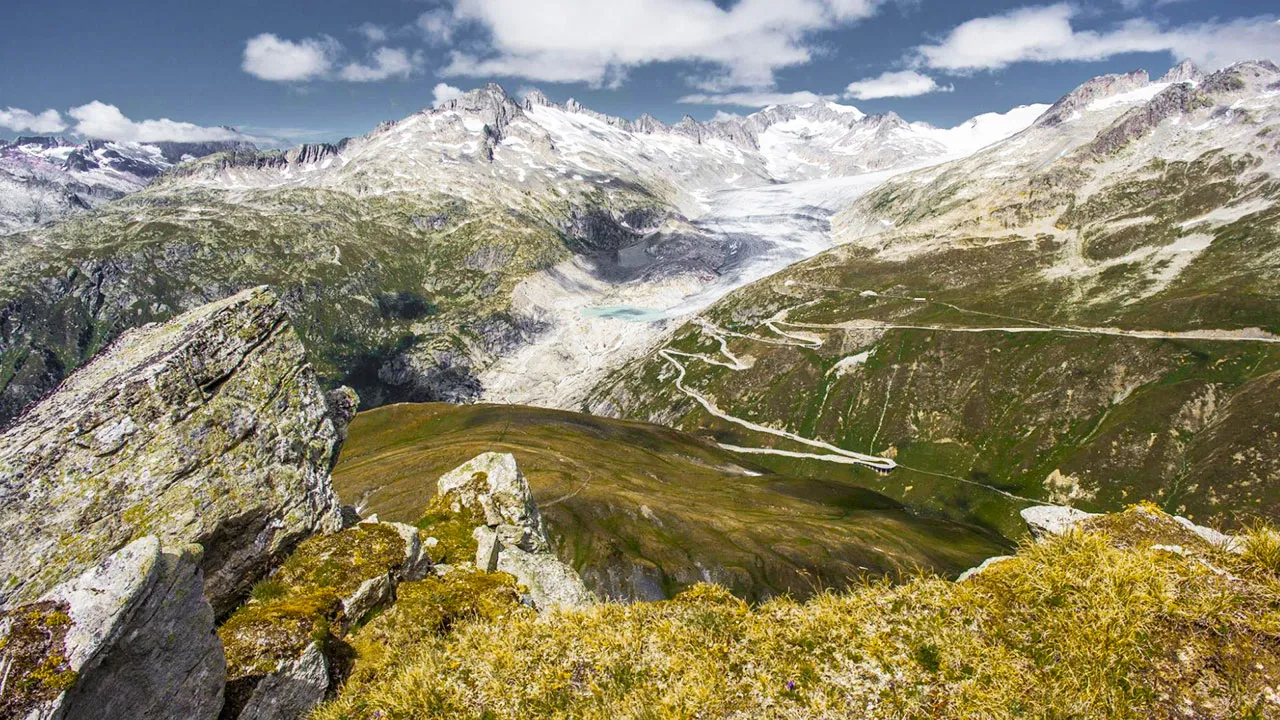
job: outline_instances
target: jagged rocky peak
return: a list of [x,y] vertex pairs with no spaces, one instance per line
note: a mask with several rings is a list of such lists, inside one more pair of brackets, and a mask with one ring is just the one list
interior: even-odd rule
[[1216,94],[1229,95],[1237,93],[1253,94],[1280,89],[1280,67],[1268,60],[1240,62],[1207,76],[1200,85],[1200,89],[1207,94]]
[[643,134],[651,134],[666,131],[667,125],[648,113],[643,113],[633,124],[634,131]]
[[3,146],[14,147],[33,146],[42,149],[52,149],[60,147],[68,147],[75,144],[60,136],[19,136],[11,143],[2,143]]
[[1204,79],[1204,73],[1190,60],[1184,60],[1169,70],[1158,82],[1163,83],[1182,83],[1186,82],[1197,83]]
[[526,94],[524,100],[524,109],[529,110],[535,107],[554,107],[556,106],[541,90],[533,89]]
[[1095,101],[1150,85],[1150,78],[1146,70],[1136,70],[1128,73],[1104,75],[1090,79],[1060,99],[1045,112],[1034,124],[1038,127],[1053,127],[1060,124]]
[[524,114],[521,107],[499,84],[489,82],[484,87],[467,92],[460,97],[442,104],[435,112],[456,112],[473,116],[485,123],[492,142],[500,142],[509,123]]
[[1101,155],[1110,154],[1126,146],[1135,139],[1146,135],[1163,121],[1213,104],[1212,100],[1190,83],[1175,83],[1160,92],[1148,102],[1127,112],[1108,128],[1100,133],[1092,144],[1093,152]]
[[137,536],[156,534],[168,552],[196,542],[202,546],[205,595],[219,612],[229,608],[271,562],[309,534],[340,528],[342,517],[328,476],[353,406],[350,390],[327,399],[281,304],[267,288],[257,288],[199,308],[166,323],[131,329],[0,435],[0,603],[29,602],[99,562]]
[[318,143],[304,144],[285,151],[282,156],[285,162],[292,164],[317,162],[326,158],[339,154],[349,143],[351,139],[344,139],[336,143]]

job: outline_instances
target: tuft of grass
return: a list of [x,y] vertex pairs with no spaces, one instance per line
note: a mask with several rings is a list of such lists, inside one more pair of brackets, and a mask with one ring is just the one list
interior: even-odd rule
[[1262,523],[1256,523],[1245,532],[1242,537],[1242,559],[1246,562],[1259,569],[1275,575],[1280,575],[1280,532],[1273,527]]
[[[1280,673],[1280,585],[1253,571],[1274,568],[1276,542],[1273,529],[1254,533],[1243,556],[1204,546],[1181,554],[1145,543],[1120,542],[1102,528],[1021,545],[1015,556],[960,584],[922,574],[898,586],[882,580],[845,592],[826,592],[803,603],[780,597],[751,608],[716,586],[698,585],[667,602],[608,604],[540,616],[516,607],[445,628],[430,600],[405,609],[401,621],[427,609],[427,622],[395,625],[370,641],[394,647],[371,674],[348,686],[315,716],[321,720],[368,718],[758,718],[1070,718],[1275,717],[1280,711],[1275,689]],[[1144,508],[1137,511],[1171,527],[1172,520]]]

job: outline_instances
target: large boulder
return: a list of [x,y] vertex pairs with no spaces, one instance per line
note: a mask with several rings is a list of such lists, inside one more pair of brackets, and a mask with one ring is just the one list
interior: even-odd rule
[[204,593],[218,612],[229,610],[255,579],[307,535],[341,528],[340,509],[328,477],[355,400],[349,393],[335,394],[332,409],[279,302],[269,290],[260,287],[191,311],[167,323],[133,328],[0,435],[0,604],[30,602],[142,536],[156,535],[166,549],[203,545]]
[[25,717],[29,720],[69,720],[128,717],[143,720],[167,718],[216,719],[222,706],[225,671],[223,648],[215,633],[213,609],[203,597],[198,546],[175,553],[163,552],[159,537],[149,536],[133,542],[77,577],[56,587],[38,601],[0,612],[0,670],[8,691],[0,695],[0,717]]
[[1243,552],[1243,543],[1240,538],[1222,533],[1214,529],[1198,525],[1183,517],[1170,515],[1150,503],[1139,503],[1117,513],[1094,514],[1063,506],[1034,506],[1022,510],[1021,515],[1033,537],[1039,540],[1077,530],[1106,532],[1118,544],[1124,547],[1155,543],[1184,549],[1213,548],[1230,552]]
[[528,484],[511,454],[484,453],[441,477],[437,483],[436,507],[444,507],[459,518],[469,518],[476,523],[471,535],[476,544],[476,569],[489,572],[498,571],[510,573],[525,587],[529,601],[540,610],[587,605],[596,600],[579,575],[552,552],[544,521],[534,501]]

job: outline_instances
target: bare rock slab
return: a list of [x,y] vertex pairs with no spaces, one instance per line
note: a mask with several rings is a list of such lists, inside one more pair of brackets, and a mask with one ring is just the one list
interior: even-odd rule
[[133,328],[0,435],[0,604],[30,602],[142,536],[156,535],[166,549],[200,543],[206,595],[219,612],[228,608],[266,568],[305,536],[341,527],[339,506],[328,475],[355,401],[349,394],[333,395],[336,411],[332,409],[279,302],[269,290],[259,287],[197,309],[164,324]]
[[[55,588],[39,601],[3,612],[0,627],[0,665],[8,664],[8,692],[0,696],[0,714],[44,720],[83,720],[124,717],[151,720],[172,718],[215,719],[221,709],[226,671],[222,645],[215,634],[213,609],[203,597],[198,546],[176,553],[163,552],[159,538],[150,535],[132,543],[76,578]],[[29,651],[15,664],[12,659],[24,650]]]

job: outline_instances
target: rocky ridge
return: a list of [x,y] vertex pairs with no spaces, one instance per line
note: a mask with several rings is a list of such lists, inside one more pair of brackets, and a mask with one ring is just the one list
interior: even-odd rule
[[341,429],[350,418],[353,402],[341,393],[332,398],[339,414],[329,404],[278,300],[266,288],[256,288],[163,323],[131,330],[0,435],[0,602],[29,602],[140,535],[158,535],[167,549],[198,543],[204,546],[205,594],[217,609],[228,608],[270,561],[313,532],[337,530],[342,520],[327,476],[340,448]]
[[29,229],[88,211],[107,202],[141,190],[164,173],[186,161],[217,153],[254,151],[255,147],[246,141],[130,143],[90,140],[76,143],[61,137],[36,136],[16,138],[13,142],[0,141],[0,235]]

